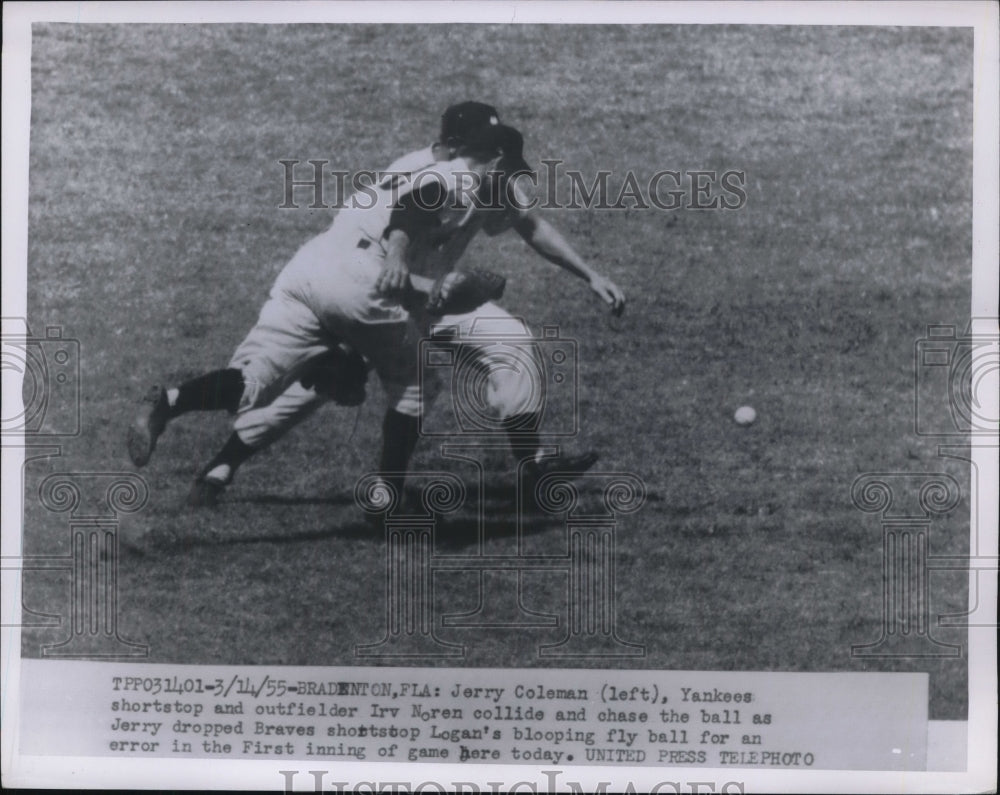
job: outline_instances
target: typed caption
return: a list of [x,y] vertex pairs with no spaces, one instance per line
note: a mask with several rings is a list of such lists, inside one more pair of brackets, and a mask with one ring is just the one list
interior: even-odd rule
[[925,674],[822,674],[573,670],[536,670],[175,666],[26,660],[24,748],[25,753],[99,756],[456,763],[825,769],[923,769],[926,760],[927,678]]

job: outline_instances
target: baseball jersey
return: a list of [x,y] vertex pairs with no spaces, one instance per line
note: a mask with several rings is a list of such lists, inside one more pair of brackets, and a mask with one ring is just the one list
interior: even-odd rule
[[[445,192],[445,206],[422,219],[425,223],[413,229],[407,259],[413,272],[432,277],[451,270],[475,234],[481,228],[490,235],[512,215],[495,211],[477,212],[469,197],[458,196],[459,179],[468,179],[469,167],[465,160],[435,161],[431,147],[401,157],[386,170],[406,173],[404,184],[385,179],[373,200],[365,196],[365,206],[342,209],[331,227],[302,246],[279,275],[256,324],[231,358],[230,367],[242,370],[248,387],[240,406],[241,413],[235,428],[244,442],[257,448],[274,440],[314,408],[322,398],[315,392],[294,384],[301,366],[327,350],[333,338],[348,342],[371,361],[385,386],[391,405],[400,412],[415,417],[432,397],[434,379],[419,380],[417,368],[420,334],[413,334],[411,317],[395,298],[380,295],[374,287],[382,266],[394,211],[420,183],[439,185]],[[440,320],[451,323],[469,347],[475,348],[491,379],[487,402],[502,417],[537,411],[540,391],[529,376],[537,369],[493,366],[495,336],[504,337],[506,347],[519,337],[532,339],[524,324],[494,304],[486,304],[473,312]],[[484,342],[472,332],[487,329]],[[523,356],[534,356],[534,346],[527,346]]]
[[[509,212],[491,210],[477,215],[475,228],[468,227],[465,232],[464,240],[453,240],[446,249],[434,252],[425,249],[419,253],[420,257],[415,261],[409,263],[412,272],[433,278],[452,269],[474,235],[481,228],[488,236],[494,236],[512,228],[513,218]],[[398,173],[411,175],[415,172],[429,169],[439,163],[434,154],[434,145],[404,155],[391,163],[384,172],[385,176],[380,184],[387,188]],[[519,199],[523,204],[526,199],[519,191]]]
[[382,180],[382,184],[388,182],[391,178],[391,172],[395,172],[410,173],[424,169],[433,165],[438,162],[435,158],[432,145],[420,150],[415,151],[404,155],[391,163],[385,171],[389,176]]
[[[381,183],[340,211],[331,228],[331,234],[345,245],[352,245],[378,256],[385,256],[389,234],[400,218],[397,211],[408,205],[411,223],[406,228],[411,240],[406,253],[408,267],[416,274],[433,278],[452,270],[474,236],[483,226],[486,215],[498,212],[477,207],[470,194],[474,179],[469,163],[461,158],[445,161],[434,161],[432,152],[427,149],[399,159],[388,171],[403,172],[388,175]],[[410,170],[422,161],[425,165]]]

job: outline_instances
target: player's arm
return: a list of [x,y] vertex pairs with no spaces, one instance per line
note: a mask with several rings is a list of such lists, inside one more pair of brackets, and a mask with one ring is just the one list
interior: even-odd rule
[[423,185],[418,193],[410,193],[402,198],[398,207],[393,210],[385,234],[386,255],[375,286],[378,292],[385,295],[404,295],[411,284],[409,269],[406,258],[410,243],[419,232],[434,226],[439,222],[433,209],[441,205],[443,187],[438,182],[430,182]]
[[406,253],[410,240],[409,234],[402,228],[389,229],[386,244],[386,253],[381,270],[376,282],[376,290],[382,294],[397,294],[404,290],[409,282],[409,271],[406,261]]
[[[394,292],[402,296],[403,304],[418,303],[427,300],[435,280],[410,273],[406,264],[405,258],[410,239],[409,233],[400,227],[390,230],[387,240],[387,248],[386,261],[380,274],[377,288],[381,292]],[[383,282],[391,287],[382,287]]]
[[623,292],[615,283],[600,274],[589,266],[555,227],[539,215],[538,210],[530,206],[528,200],[515,186],[518,201],[517,208],[511,208],[513,227],[529,245],[544,258],[576,276],[587,281],[593,291],[610,306],[614,314],[619,315],[624,311],[625,299]]
[[[400,302],[409,312],[424,312],[437,316],[445,314],[463,314],[490,300],[496,300],[501,297],[505,284],[503,277],[484,270],[460,273],[454,270],[436,280],[407,272],[404,277],[402,286],[399,290]],[[392,229],[388,238],[388,249],[395,256],[403,256],[409,243],[409,236],[404,229]]]

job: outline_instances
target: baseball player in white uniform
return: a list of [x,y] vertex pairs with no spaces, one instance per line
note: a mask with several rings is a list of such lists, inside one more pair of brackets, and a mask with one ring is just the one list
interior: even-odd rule
[[[432,380],[419,378],[419,343],[428,333],[427,319],[412,316],[403,298],[415,285],[426,290],[436,277],[451,270],[479,228],[492,235],[513,227],[542,255],[586,280],[618,312],[625,303],[619,288],[590,269],[554,229],[530,211],[511,207],[483,209],[472,198],[470,177],[477,181],[481,196],[491,178],[486,172],[512,173],[528,169],[521,155],[522,139],[515,129],[500,125],[494,109],[473,102],[450,108],[448,113],[488,114],[485,122],[464,141],[454,140],[461,157],[444,161],[432,148],[394,162],[373,206],[342,209],[332,227],[303,246],[279,276],[256,325],[233,356],[230,367],[172,390],[154,388],[130,430],[129,452],[137,466],[145,464],[169,419],[193,408],[228,408],[237,412],[233,437],[197,479],[192,502],[214,502],[241,462],[309,414],[327,397],[349,405],[364,399],[363,378],[358,388],[358,355],[339,345],[344,342],[367,358],[382,380],[391,403],[384,419],[381,471],[404,472],[417,440],[418,418],[436,389]],[[534,427],[527,419],[540,410],[540,393],[520,372],[491,366],[489,347],[482,348],[483,366],[489,374],[488,400],[499,417],[515,428]],[[523,336],[526,355],[534,355],[530,334],[506,312],[490,302],[471,312],[439,319],[465,345],[476,345],[468,336],[473,323],[489,323],[490,332]],[[561,463],[560,468],[586,469],[596,457]],[[522,447],[527,442],[522,431],[517,440]]]

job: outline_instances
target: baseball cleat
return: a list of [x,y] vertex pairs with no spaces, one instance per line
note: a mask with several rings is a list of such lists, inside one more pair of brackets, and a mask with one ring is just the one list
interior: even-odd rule
[[223,480],[211,477],[203,477],[194,481],[188,496],[188,505],[192,507],[216,507],[227,485]]
[[599,454],[594,451],[588,451],[582,454],[567,456],[561,455],[536,462],[532,461],[527,462],[523,468],[522,488],[521,493],[523,497],[522,504],[524,508],[530,511],[537,511],[541,509],[537,502],[537,486],[546,475],[557,473],[571,478],[583,474],[593,467],[599,458]]
[[544,459],[538,462],[530,461],[524,465],[524,477],[526,481],[530,480],[536,483],[543,477],[551,473],[557,473],[573,475],[580,475],[591,469],[600,457],[595,451],[588,451],[579,455],[567,456],[561,455]]
[[157,440],[164,430],[169,418],[170,409],[166,392],[161,386],[153,386],[144,398],[139,410],[128,431],[128,453],[134,465],[141,467],[148,462],[155,448]]

